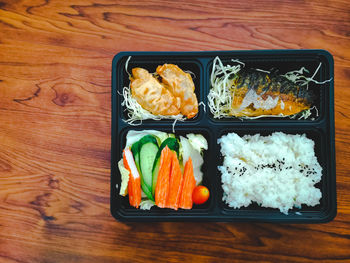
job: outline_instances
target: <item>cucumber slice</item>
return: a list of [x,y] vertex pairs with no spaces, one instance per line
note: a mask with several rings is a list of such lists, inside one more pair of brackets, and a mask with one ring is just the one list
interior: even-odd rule
[[[139,153],[140,149],[140,141],[135,142],[131,147],[131,150],[133,154],[135,162],[136,165],[139,173],[141,176],[140,163],[140,157]],[[142,176],[141,179],[142,181]]]
[[139,142],[139,155],[141,175],[141,186],[144,192],[150,200],[154,200],[152,194],[152,170],[154,161],[156,156],[158,152],[158,144],[157,140],[154,136],[150,135],[145,135],[147,136],[142,137]]
[[[155,156],[158,151],[158,142],[156,137],[152,135],[145,135],[138,141],[132,144],[131,149],[132,152],[134,157],[137,168],[141,177],[141,187],[143,191],[150,200],[154,201],[154,199],[152,195],[152,170],[153,166],[154,158],[150,157],[147,157],[147,145],[145,149],[144,147],[145,145],[150,144],[155,146],[152,146],[157,148],[153,150],[155,152],[154,156]],[[151,159],[151,161],[149,160],[151,168],[147,169],[147,164],[145,164],[146,160],[141,161],[141,159],[148,159],[146,158]],[[143,151],[143,157],[141,157],[141,151]],[[144,168],[141,167],[143,162],[143,164]],[[148,171],[146,170],[150,170],[150,172]]]
[[160,146],[156,157],[157,159],[160,158],[161,152],[165,146],[168,146],[170,150],[175,151],[179,156],[179,143],[177,139],[173,137],[170,137],[163,141],[163,142]]
[[155,144],[150,142],[145,144],[141,147],[140,154],[140,167],[144,182],[147,186],[151,187],[152,185],[152,170],[154,161],[156,157],[158,150],[158,146]]
[[141,177],[141,187],[147,198],[153,201],[154,201],[154,199],[152,195],[151,187],[147,186],[144,181],[140,167],[140,140],[139,140],[132,145],[131,150],[133,154],[135,161],[135,163]]
[[153,164],[152,175],[152,193],[154,196],[157,181],[160,163],[160,160],[161,152],[165,146],[168,146],[170,150],[174,151],[176,152],[178,157],[179,157],[179,143],[177,139],[173,137],[170,137],[163,141],[163,142],[159,148],[157,153]]
[[168,137],[171,138],[176,138],[175,134],[170,133],[169,135],[168,133]]
[[139,145],[141,151],[141,147],[145,144],[150,142],[153,143],[158,146],[158,143],[156,137],[152,135],[146,135],[139,140],[140,147]]
[[147,197],[149,199],[153,201],[154,201],[154,197],[153,197],[151,189],[145,184],[143,184],[145,183],[141,184],[141,187],[143,191]]
[[156,158],[158,159],[155,159],[155,162],[153,166],[152,175],[152,193],[153,197],[155,195],[155,191],[158,175],[160,164],[160,158]]

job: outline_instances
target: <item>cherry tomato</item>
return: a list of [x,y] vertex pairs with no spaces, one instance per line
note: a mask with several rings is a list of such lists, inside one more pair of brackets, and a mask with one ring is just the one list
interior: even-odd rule
[[195,187],[192,194],[193,203],[197,204],[198,205],[205,203],[209,198],[210,195],[209,190],[207,187],[201,185],[196,187]]

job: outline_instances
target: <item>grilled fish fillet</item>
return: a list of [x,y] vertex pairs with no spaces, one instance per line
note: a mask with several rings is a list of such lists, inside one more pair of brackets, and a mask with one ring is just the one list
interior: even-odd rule
[[306,90],[306,88],[300,87],[282,76],[274,74],[268,74],[254,70],[243,70],[238,73],[236,77],[232,81],[232,85],[230,89],[232,94],[232,106],[229,115],[239,117],[255,117],[263,115],[279,115],[288,116],[296,114],[311,107],[312,97],[311,92]]

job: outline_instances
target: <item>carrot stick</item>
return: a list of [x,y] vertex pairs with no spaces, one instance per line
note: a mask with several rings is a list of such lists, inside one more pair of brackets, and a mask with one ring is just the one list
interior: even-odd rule
[[179,161],[175,152],[172,152],[173,155],[171,168],[170,179],[169,193],[166,205],[166,207],[171,208],[176,210],[178,209],[181,191],[182,183],[183,177],[182,179],[182,174],[180,166]]
[[129,177],[128,186],[129,204],[134,207],[138,208],[140,204],[141,200],[141,187],[140,176],[137,168],[131,151],[130,148],[126,148],[123,152],[123,159],[124,167],[130,172]]
[[167,145],[162,151],[161,154],[160,165],[158,175],[155,192],[155,202],[157,206],[162,208],[166,207],[166,203],[168,196],[169,193],[170,175],[172,160],[173,156],[171,151]]
[[180,208],[187,209],[191,209],[193,204],[192,198],[192,194],[196,184],[194,176],[193,169],[192,159],[190,158],[189,158],[185,165],[183,179],[183,186],[180,199],[179,206]]

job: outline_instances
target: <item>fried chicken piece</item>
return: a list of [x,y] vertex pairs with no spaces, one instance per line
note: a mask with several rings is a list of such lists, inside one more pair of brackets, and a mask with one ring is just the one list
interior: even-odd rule
[[174,97],[172,93],[167,89],[156,79],[146,70],[142,68],[133,68],[132,73],[131,84],[130,84],[132,96],[142,107],[150,112],[155,115],[176,115],[180,114],[180,101]]
[[188,118],[193,118],[198,112],[198,103],[196,95],[194,92],[195,88],[193,81],[190,74],[186,73],[180,69],[177,65],[171,64],[166,64],[157,67],[156,71],[162,78],[163,83],[168,84],[166,86],[175,97],[180,99],[181,103],[180,108],[181,113]]

